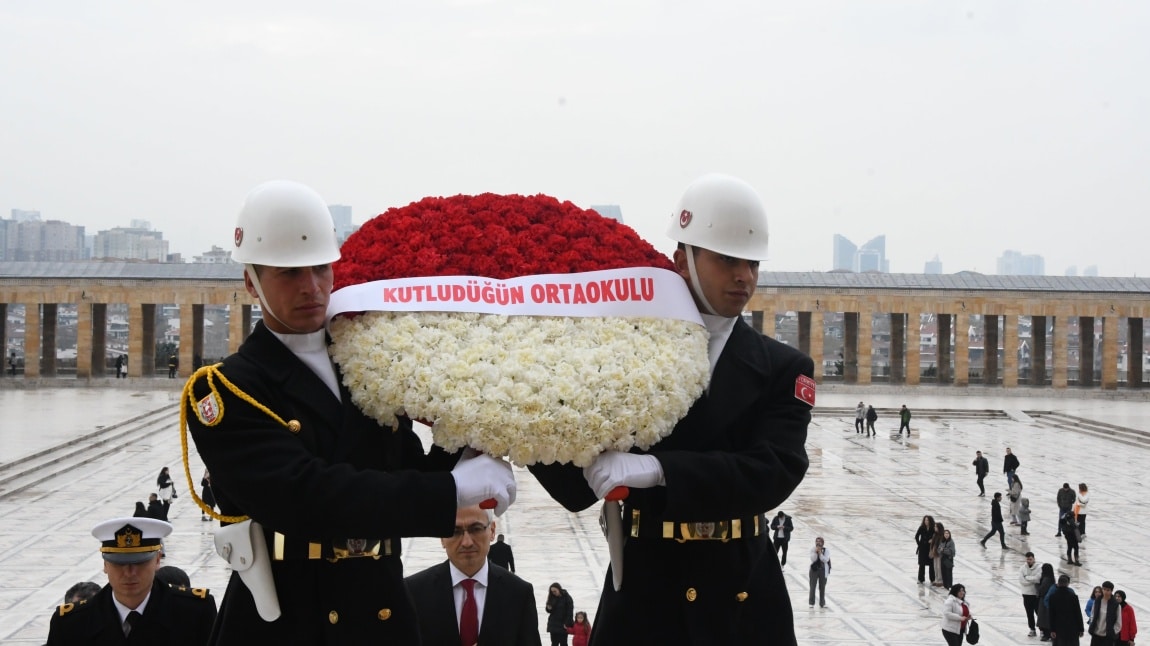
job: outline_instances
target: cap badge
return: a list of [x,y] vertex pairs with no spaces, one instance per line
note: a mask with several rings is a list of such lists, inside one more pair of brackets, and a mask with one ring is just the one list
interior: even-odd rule
[[122,548],[126,548],[137,547],[141,545],[142,537],[142,532],[131,525],[127,525],[115,534],[117,547]]

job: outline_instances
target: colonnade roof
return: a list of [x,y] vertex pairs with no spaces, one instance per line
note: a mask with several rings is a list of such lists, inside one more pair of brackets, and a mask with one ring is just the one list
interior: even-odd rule
[[[757,286],[762,288],[930,290],[935,291],[958,290],[1052,292],[1150,294],[1150,278],[1136,277],[1095,277],[987,275],[974,272],[961,272],[953,274],[922,274],[831,272],[760,272]],[[0,265],[0,279],[139,279],[200,281],[207,280],[237,281],[243,279],[243,265],[238,263],[146,263],[117,261],[107,262],[40,262],[2,261]]]
[[1150,278],[1132,277],[1037,276],[1001,275],[986,275],[974,272],[961,272],[953,274],[905,274],[870,272],[860,273],[835,271],[831,272],[760,272],[757,284],[760,288],[928,290],[937,291],[1001,291],[1150,294]]

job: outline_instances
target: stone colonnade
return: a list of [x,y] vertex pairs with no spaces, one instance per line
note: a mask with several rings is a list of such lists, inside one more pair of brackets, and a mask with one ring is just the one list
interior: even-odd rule
[[[919,322],[923,314],[934,314],[937,330],[933,381],[956,386],[969,385],[972,373],[980,376],[979,383],[997,384],[1009,389],[1021,384],[1067,388],[1071,364],[1077,369],[1077,385],[1116,389],[1119,383],[1119,324],[1126,318],[1128,358],[1125,385],[1130,388],[1143,387],[1143,318],[1150,313],[1150,304],[1142,293],[1044,293],[978,290],[906,290],[875,288],[801,287],[759,287],[747,308],[752,312],[752,323],[764,334],[775,337],[776,313],[796,312],[799,348],[815,359],[816,381],[824,380],[824,341],[827,317],[841,315],[843,335],[841,377],[845,383],[866,384],[873,383],[872,364],[875,337],[872,324],[876,316],[890,317],[889,382],[917,386],[921,381],[922,340]],[[1023,378],[1020,372],[1019,317],[1030,317],[1029,368]],[[969,332],[973,315],[982,315],[981,348],[971,348]],[[1068,342],[1073,327],[1077,327],[1076,337],[1091,340],[1080,344],[1074,357]],[[1101,370],[1095,370],[1095,337],[1100,336]],[[1052,367],[1047,365],[1047,350],[1050,346],[1053,335]],[[1001,367],[998,350],[1001,344]]]

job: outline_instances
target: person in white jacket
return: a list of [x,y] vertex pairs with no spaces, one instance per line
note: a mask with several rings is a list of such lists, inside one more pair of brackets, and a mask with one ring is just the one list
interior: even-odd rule
[[1037,587],[1041,580],[1041,567],[1036,561],[1033,552],[1027,552],[1025,556],[1025,563],[1021,566],[1019,574],[1019,582],[1030,631],[1028,636],[1036,637],[1036,617],[1038,610],[1038,592]]
[[1086,535],[1086,516],[1089,499],[1088,486],[1084,483],[1079,483],[1075,506],[1074,509],[1080,535],[1080,539],[1085,539]]
[[965,600],[966,589],[962,584],[956,584],[950,589],[950,593],[944,602],[941,623],[942,634],[948,646],[962,646],[962,636],[966,630],[967,622],[974,619]]

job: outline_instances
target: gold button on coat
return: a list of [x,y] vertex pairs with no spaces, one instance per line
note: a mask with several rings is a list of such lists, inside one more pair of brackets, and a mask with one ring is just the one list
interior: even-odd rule
[[748,593],[744,592],[739,592],[736,596],[737,601],[742,602],[746,600],[748,596]]
[[694,602],[697,597],[697,593],[696,589],[692,588],[688,588],[686,592],[686,599],[690,602]]
[[388,608],[384,608],[379,611],[377,617],[382,621],[387,621],[392,615],[392,611]]
[[338,612],[333,610],[329,612],[328,619],[331,624],[337,624],[339,620]]

